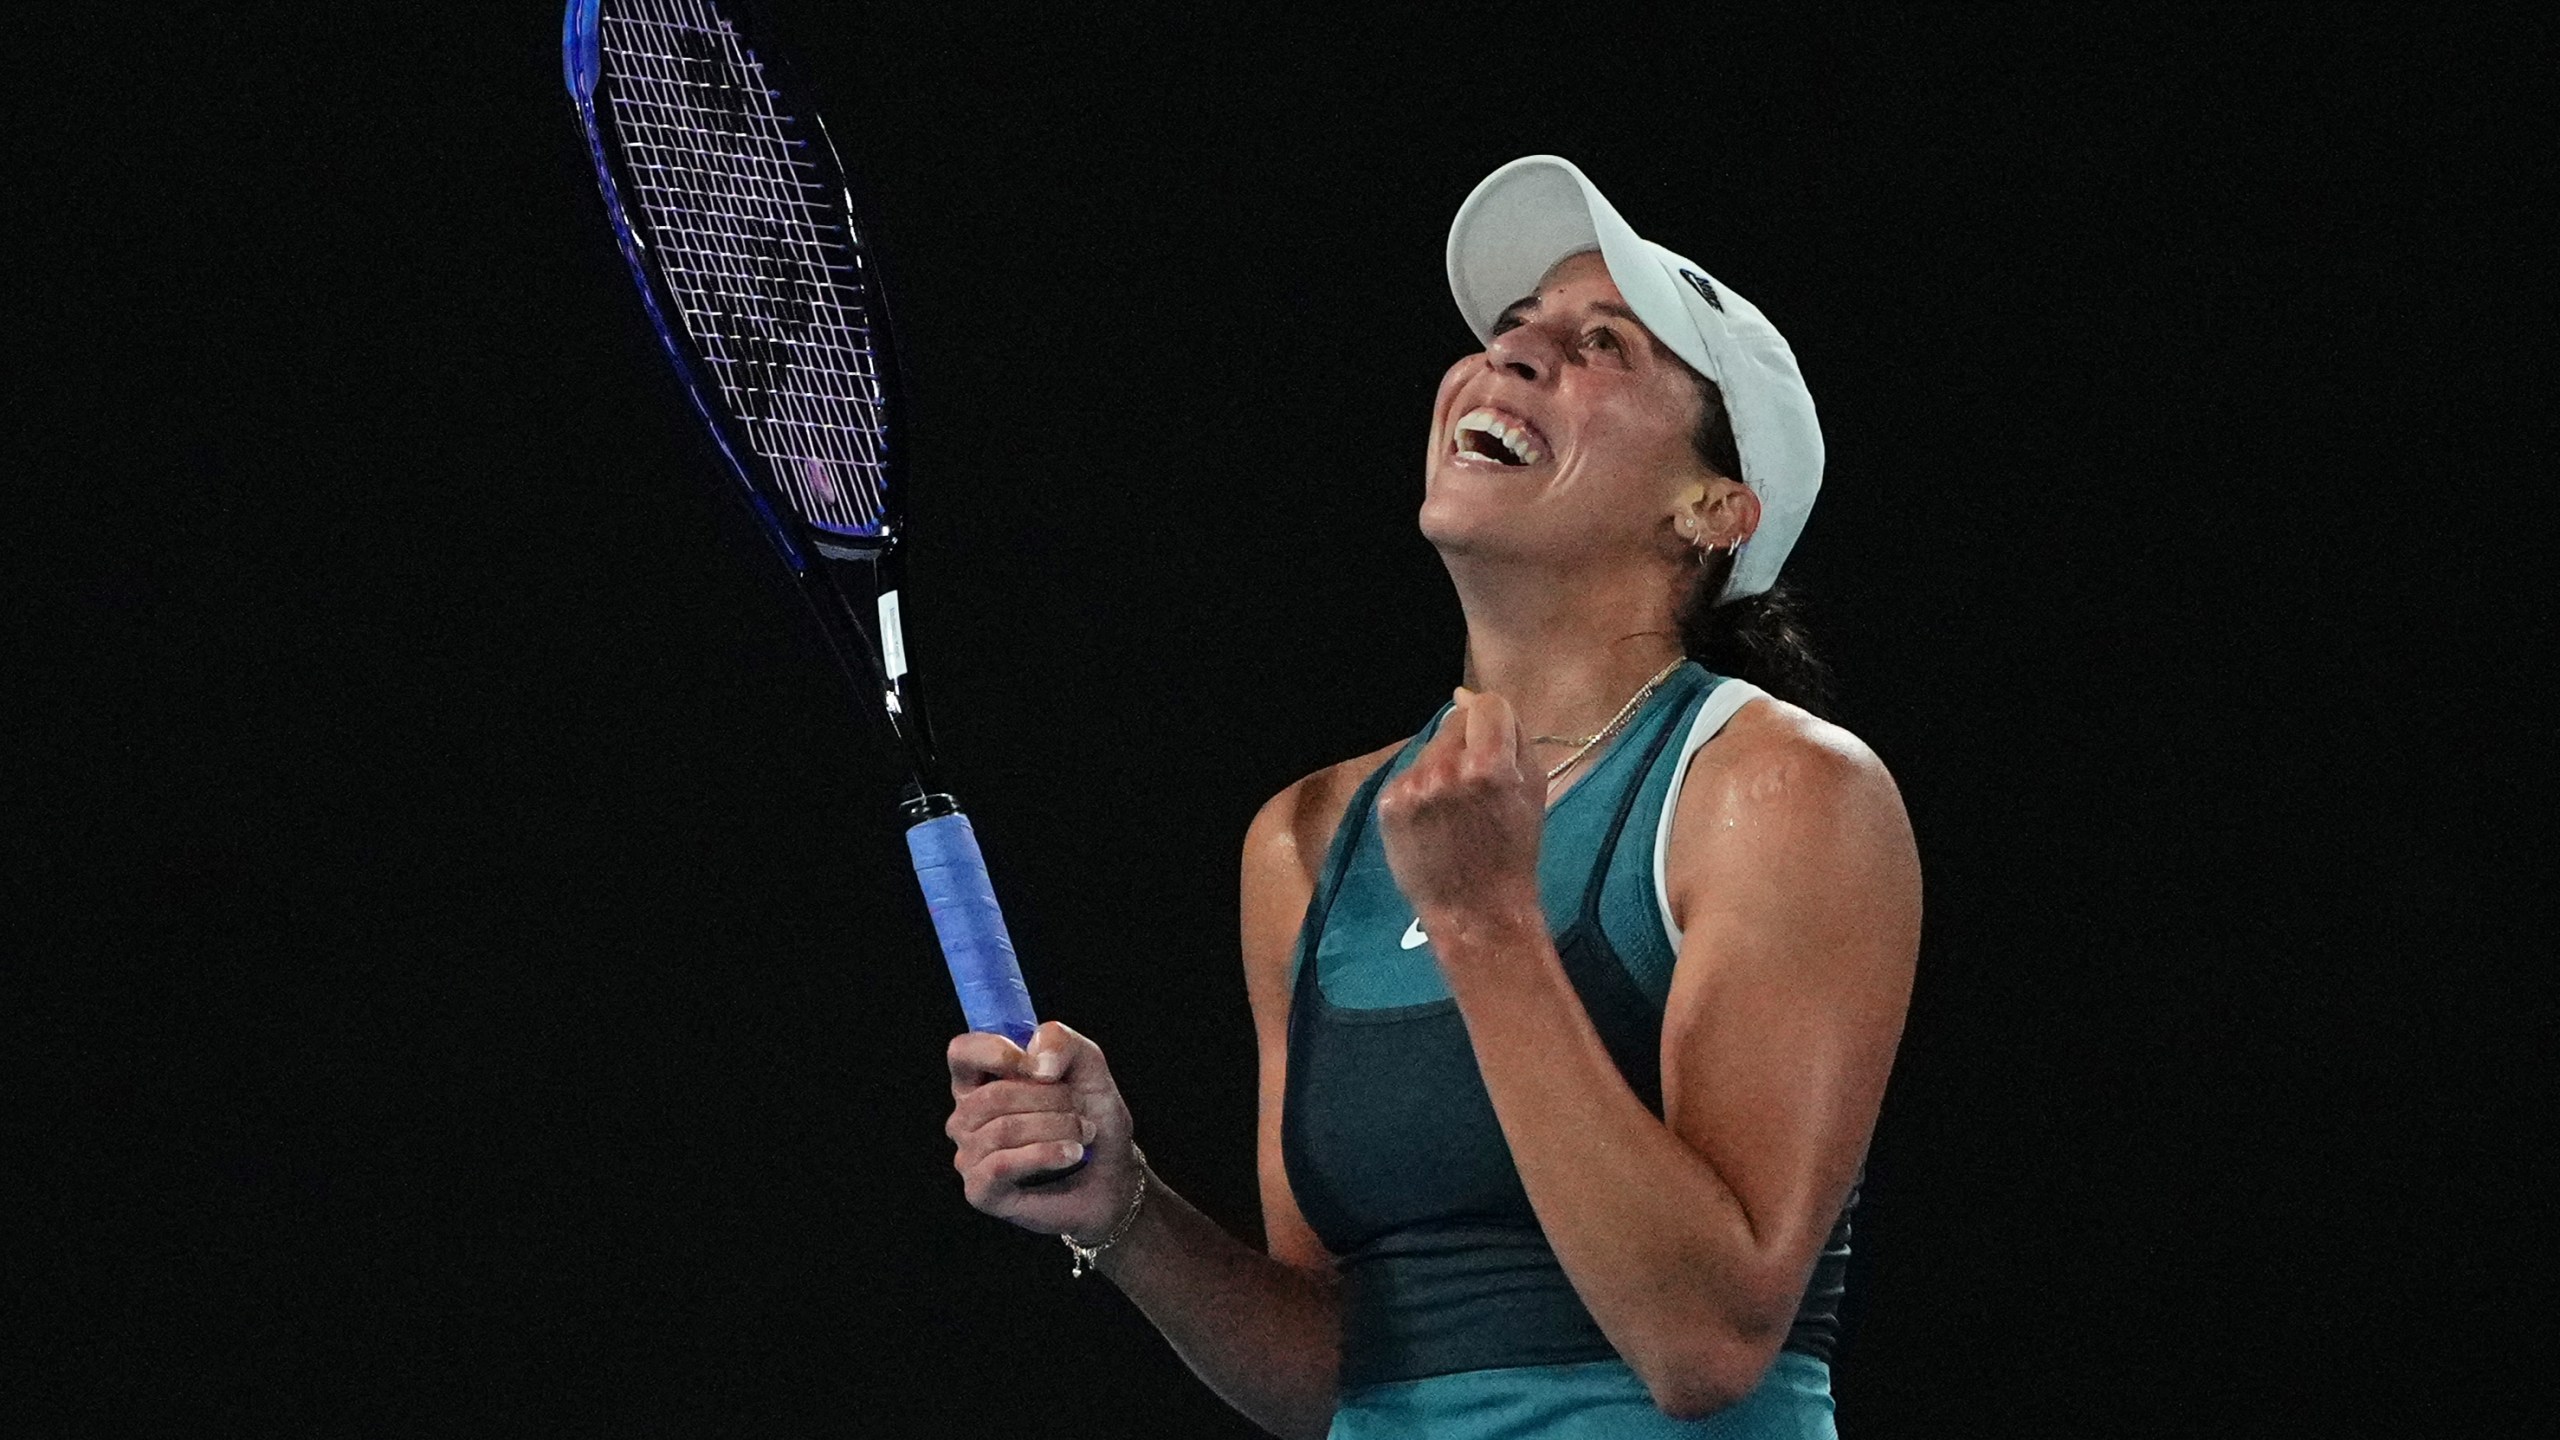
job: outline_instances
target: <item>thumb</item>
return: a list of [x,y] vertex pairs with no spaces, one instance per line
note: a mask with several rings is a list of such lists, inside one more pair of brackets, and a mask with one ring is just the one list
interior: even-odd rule
[[1033,1079],[1051,1082],[1064,1081],[1077,1091],[1112,1090],[1113,1080],[1098,1044],[1061,1022],[1049,1021],[1041,1023],[1026,1049],[1030,1062],[1030,1073]]
[[1523,728],[1518,723],[1516,714],[1502,695],[1488,692],[1476,695],[1466,714],[1466,747],[1488,765],[1496,767],[1508,761],[1518,773],[1531,773]]

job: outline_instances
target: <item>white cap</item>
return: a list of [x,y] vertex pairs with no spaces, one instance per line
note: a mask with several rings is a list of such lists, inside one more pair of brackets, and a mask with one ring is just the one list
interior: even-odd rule
[[1577,167],[1559,157],[1540,155],[1513,161],[1487,176],[1460,207],[1449,236],[1447,260],[1453,295],[1479,339],[1488,340],[1503,308],[1532,293],[1548,269],[1567,256],[1596,248],[1627,304],[1653,334],[1684,361],[1716,384],[1729,413],[1745,482],[1762,501],[1761,525],[1739,553],[1721,601],[1767,591],[1800,534],[1820,487],[1825,452],[1814,407],[1790,346],[1756,307],[1693,262],[1638,236]]

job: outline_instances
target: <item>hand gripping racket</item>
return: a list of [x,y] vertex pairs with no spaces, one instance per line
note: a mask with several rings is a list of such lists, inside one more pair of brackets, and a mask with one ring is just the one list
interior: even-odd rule
[[823,125],[735,5],[707,0],[570,0],[563,25],[564,72],[615,236],[666,352],[753,516],[796,578],[856,690],[880,696],[873,716],[906,772],[907,845],[969,1027],[1028,1043],[1037,1022],[969,820],[943,786],[900,619],[908,442],[872,228]]

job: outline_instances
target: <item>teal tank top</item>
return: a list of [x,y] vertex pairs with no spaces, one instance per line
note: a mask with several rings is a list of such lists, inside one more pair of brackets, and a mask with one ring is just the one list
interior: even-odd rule
[[[1388,868],[1373,816],[1377,790],[1410,765],[1438,725],[1437,717],[1346,806],[1302,927],[1294,960],[1282,1153],[1294,1196],[1310,1224],[1338,1261],[1344,1307],[1338,1436],[1398,1432],[1437,1415],[1433,1436],[1557,1436],[1587,1433],[1557,1417],[1614,1415],[1600,1435],[1828,1435],[1828,1366],[1848,1248],[1849,1209],[1845,1205],[1813,1274],[1779,1364],[1750,1402],[1712,1418],[1706,1432],[1661,1416],[1589,1315],[1547,1244],[1502,1136],[1455,1002]],[[1567,975],[1632,1091],[1660,1115],[1660,1032],[1675,954],[1655,895],[1653,841],[1692,720],[1722,680],[1691,664],[1673,674],[1584,778],[1548,810],[1540,857],[1541,899]],[[1733,1430],[1752,1405],[1787,1418]],[[1494,1428],[1454,1422],[1459,1413],[1513,1416]],[[1645,1414],[1664,1429],[1630,1429]]]

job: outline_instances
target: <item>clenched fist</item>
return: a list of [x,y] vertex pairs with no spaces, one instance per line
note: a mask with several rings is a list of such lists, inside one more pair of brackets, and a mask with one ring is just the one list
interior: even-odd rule
[[999,1035],[973,1032],[957,1036],[946,1049],[955,1105],[945,1128],[956,1147],[955,1163],[971,1206],[1035,1231],[1095,1239],[1120,1220],[1138,1186],[1130,1116],[1098,1045],[1061,1023],[1043,1022],[1026,1049]]
[[1537,864],[1546,806],[1546,781],[1512,708],[1501,696],[1462,689],[1457,690],[1455,707],[1412,766],[1382,789],[1377,804],[1382,839],[1392,874],[1422,923],[1435,934],[1481,923],[1524,923],[1539,916]]

